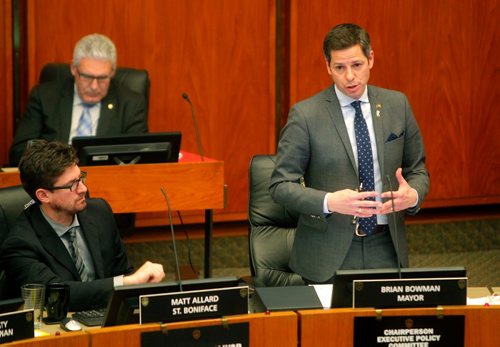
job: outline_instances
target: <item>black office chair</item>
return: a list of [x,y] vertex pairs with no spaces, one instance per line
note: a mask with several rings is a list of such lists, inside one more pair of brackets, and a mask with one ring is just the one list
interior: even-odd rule
[[256,155],[251,159],[249,171],[249,242],[250,264],[253,282],[255,286],[279,286],[304,285],[302,278],[291,270],[288,265],[290,254],[293,244],[298,217],[296,213],[287,210],[282,206],[273,201],[269,191],[270,178],[275,165],[275,155]]
[[[113,79],[124,85],[133,91],[145,96],[146,102],[146,114],[148,113],[149,105],[150,79],[147,70],[122,67],[117,67],[115,75]],[[55,80],[64,80],[71,77],[70,65],[63,63],[48,63],[42,68],[39,79],[39,83]]]
[[[25,191],[21,185],[3,188],[0,188],[0,248],[18,217],[27,205],[31,202],[31,198]],[[0,299],[5,298],[5,287],[6,283],[4,269],[0,269]]]

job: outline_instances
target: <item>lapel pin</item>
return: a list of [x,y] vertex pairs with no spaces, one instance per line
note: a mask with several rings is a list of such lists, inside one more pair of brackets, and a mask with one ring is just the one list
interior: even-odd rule
[[382,107],[382,105],[380,104],[376,104],[376,117],[380,117],[381,116],[381,112],[380,114]]
[[110,104],[107,105],[108,109],[111,110],[113,109],[114,105],[110,103]]

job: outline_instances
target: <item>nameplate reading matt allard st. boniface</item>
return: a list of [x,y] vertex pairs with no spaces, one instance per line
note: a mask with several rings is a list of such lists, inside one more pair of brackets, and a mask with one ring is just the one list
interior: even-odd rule
[[209,318],[216,318],[229,315],[244,314],[248,314],[248,308],[249,290],[247,286],[236,287],[171,293],[148,295],[143,295],[139,297],[140,303],[140,323],[163,322],[170,322],[194,320]]
[[23,339],[30,338],[34,338],[34,312],[33,308],[28,310],[18,311],[10,313],[0,314],[0,344]]
[[424,307],[431,307],[443,305],[466,305],[466,300],[467,278],[436,278],[414,279],[369,280],[357,280],[353,281],[353,307],[399,308]]

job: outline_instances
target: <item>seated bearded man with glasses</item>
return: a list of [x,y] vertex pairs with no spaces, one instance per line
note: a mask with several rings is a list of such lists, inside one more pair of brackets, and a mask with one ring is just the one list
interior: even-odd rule
[[81,171],[77,164],[78,160],[71,145],[37,139],[25,152],[19,166],[21,181],[25,190],[32,198],[34,202],[21,213],[3,245],[1,252],[1,265],[6,272],[11,296],[20,296],[20,287],[27,283],[67,283],[70,287],[70,298],[69,309],[73,311],[83,310],[95,307],[105,306],[113,289],[117,286],[161,281],[165,276],[162,265],[147,261],[135,273],[128,260],[125,248],[120,238],[111,208],[103,199],[87,198],[86,173]]
[[98,34],[93,34],[84,37],[77,42],[74,49],[71,70],[72,77],[64,81],[52,81],[40,84],[34,87],[29,98],[24,115],[17,128],[10,151],[10,165],[17,166],[22,154],[31,140],[40,139],[70,143],[74,136],[107,136],[125,134],[137,134],[149,132],[146,111],[146,101],[144,96],[134,92],[111,79],[115,75],[117,55],[115,45],[108,37]]

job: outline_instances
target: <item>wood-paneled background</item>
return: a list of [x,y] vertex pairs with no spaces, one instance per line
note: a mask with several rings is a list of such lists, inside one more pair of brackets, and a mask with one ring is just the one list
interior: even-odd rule
[[[253,154],[274,153],[277,130],[285,120],[290,105],[328,86],[331,82],[326,72],[322,51],[323,36],[332,26],[341,22],[355,22],[366,28],[371,36],[376,59],[370,83],[402,91],[408,95],[424,137],[431,176],[431,190],[425,206],[434,207],[500,203],[500,133],[498,97],[499,71],[498,0],[484,0],[479,7],[475,0],[360,0],[353,2],[334,0],[295,1],[279,0],[116,0],[79,2],[67,0],[4,0],[0,3],[1,35],[0,70],[4,73],[0,90],[0,137],[0,161],[5,164],[13,128],[12,3],[24,5],[27,52],[21,75],[25,75],[29,89],[35,84],[41,67],[48,62],[70,62],[74,43],[83,35],[98,31],[111,37],[117,46],[119,65],[148,69],[151,77],[150,131],[180,130],[183,134],[182,150],[198,152],[189,106],[180,95],[187,92],[196,107],[205,155],[224,161],[228,190],[227,209],[215,213],[215,221],[246,219],[249,160]],[[22,100],[26,100],[28,90],[21,90]]]

